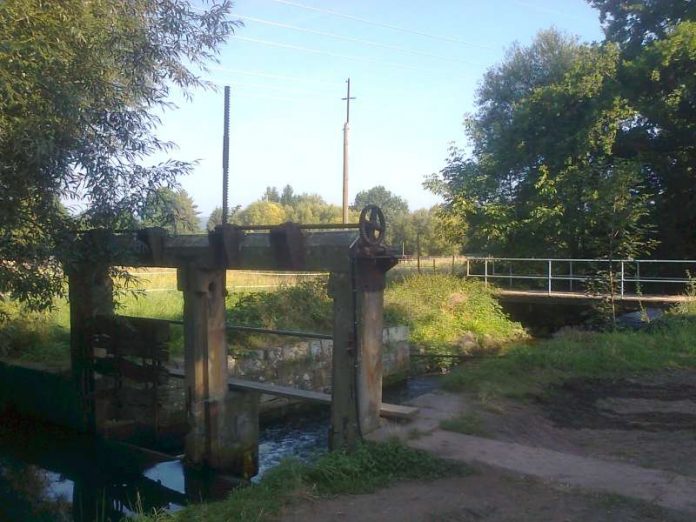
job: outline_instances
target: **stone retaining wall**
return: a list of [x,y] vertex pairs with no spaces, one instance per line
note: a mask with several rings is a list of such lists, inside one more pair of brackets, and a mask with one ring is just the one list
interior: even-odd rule
[[[333,340],[314,340],[285,346],[245,351],[228,357],[228,364],[230,375],[236,377],[263,382],[269,382],[317,391],[330,392],[333,345]],[[409,329],[405,326],[397,326],[383,329],[383,381],[388,384],[402,380],[409,376],[410,362]]]

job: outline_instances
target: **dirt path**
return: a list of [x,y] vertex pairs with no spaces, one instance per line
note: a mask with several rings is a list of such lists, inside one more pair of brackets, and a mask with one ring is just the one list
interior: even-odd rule
[[[400,484],[371,495],[349,496],[297,506],[283,515],[283,520],[310,522],[322,520],[470,521],[605,521],[696,520],[696,372],[674,371],[634,380],[569,382],[542,399],[531,402],[498,401],[485,403],[464,394],[435,393],[422,396],[413,402],[421,408],[418,418],[408,425],[387,425],[372,436],[377,439],[398,436],[414,447],[425,449],[441,456],[475,464],[482,472],[472,477]],[[466,417],[465,434],[440,430],[440,421],[457,417]]]
[[693,521],[693,516],[664,509],[648,503],[629,500],[617,496],[582,493],[566,487],[554,487],[535,480],[505,473],[489,468],[480,468],[478,473],[468,477],[427,482],[405,482],[369,495],[340,496],[334,499],[303,503],[288,509],[280,519],[284,522],[313,522],[328,521],[351,522],[383,522],[387,521],[410,522],[603,522],[609,521],[616,522],[682,522]]

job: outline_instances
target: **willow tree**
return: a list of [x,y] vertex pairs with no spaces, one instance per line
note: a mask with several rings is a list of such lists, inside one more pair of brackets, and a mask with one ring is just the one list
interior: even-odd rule
[[[0,294],[9,294],[34,307],[46,307],[62,289],[61,263],[70,257],[70,241],[77,229],[116,226],[141,212],[150,194],[162,187],[175,186],[177,176],[189,172],[190,164],[174,160],[153,163],[147,158],[155,153],[169,152],[173,145],[157,138],[154,133],[161,110],[171,107],[168,99],[171,89],[181,89],[185,94],[204,83],[197,74],[216,54],[221,43],[232,34],[237,22],[229,20],[230,0],[209,1],[202,11],[185,0],[6,0],[0,3]],[[63,205],[79,203],[79,212],[72,212]]]

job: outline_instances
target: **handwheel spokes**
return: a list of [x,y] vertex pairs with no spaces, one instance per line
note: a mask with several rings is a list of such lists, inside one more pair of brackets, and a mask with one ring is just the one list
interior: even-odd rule
[[383,213],[379,207],[373,205],[369,205],[362,209],[360,216],[360,234],[363,241],[369,245],[374,246],[380,245],[384,238],[386,225]]

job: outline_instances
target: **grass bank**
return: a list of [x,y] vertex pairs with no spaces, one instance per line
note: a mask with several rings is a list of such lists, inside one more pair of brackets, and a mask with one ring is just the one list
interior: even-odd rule
[[324,455],[310,465],[292,459],[286,460],[266,474],[260,483],[232,492],[226,500],[212,503],[192,505],[177,513],[143,514],[133,520],[140,522],[167,521],[190,521],[261,522],[271,520],[285,507],[295,502],[341,494],[368,493],[402,480],[425,480],[451,476],[461,476],[471,473],[470,468],[458,463],[441,460],[424,452],[410,449],[397,442],[377,443],[366,443],[352,453],[336,452]]
[[498,396],[523,398],[542,393],[547,386],[572,378],[615,378],[650,371],[673,368],[696,368],[696,306],[692,303],[674,309],[642,330],[636,331],[621,330],[604,332],[570,331],[560,337],[532,344],[507,346],[498,355],[471,362],[449,374],[445,380],[445,387],[453,391],[464,390],[475,392],[483,399]]
[[[487,288],[477,281],[466,281],[450,275],[430,274],[414,274],[390,281],[385,293],[385,322],[388,326],[407,324],[411,331],[411,341],[429,353],[460,353],[497,347],[526,335],[522,327],[508,319]],[[283,329],[330,333],[332,329],[332,302],[326,291],[326,276],[292,281],[269,291],[248,292],[241,290],[231,292],[226,303],[228,318],[230,323],[276,329]],[[57,301],[54,310],[44,313],[27,312],[15,303],[5,302],[6,319],[0,323],[0,356],[47,363],[66,364],[69,351],[69,311],[66,301]],[[162,287],[168,282],[157,273],[152,283],[144,281],[142,286],[146,293],[139,295],[127,295],[121,298],[117,312],[124,315],[182,320],[183,296],[174,288]],[[230,332],[228,338],[232,351],[287,344],[289,338]],[[175,357],[183,354],[183,328],[173,325],[171,351]]]
[[526,339],[526,334],[521,325],[509,319],[493,296],[491,290],[481,282],[443,274],[413,274],[392,282],[385,293],[385,321],[394,324],[405,324],[410,327],[412,343],[422,348],[428,353],[470,353],[483,350],[495,350],[514,340]]

